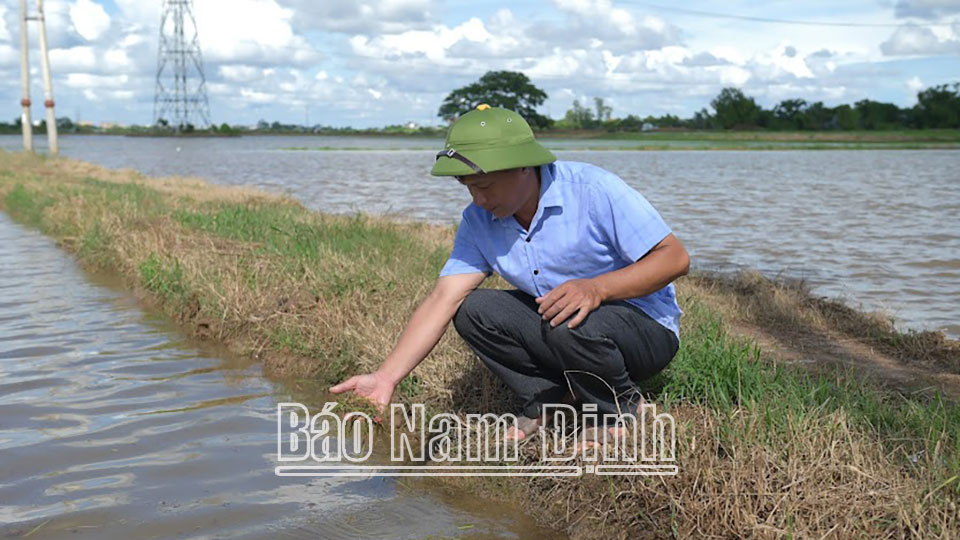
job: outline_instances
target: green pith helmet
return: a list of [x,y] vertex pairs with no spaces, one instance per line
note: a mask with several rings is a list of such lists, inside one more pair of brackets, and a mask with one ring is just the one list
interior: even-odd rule
[[448,131],[444,150],[439,153],[431,172],[435,176],[462,176],[486,173],[529,166],[536,166],[554,162],[556,158],[552,153],[537,142],[527,122],[517,112],[482,104],[475,109],[458,118]]

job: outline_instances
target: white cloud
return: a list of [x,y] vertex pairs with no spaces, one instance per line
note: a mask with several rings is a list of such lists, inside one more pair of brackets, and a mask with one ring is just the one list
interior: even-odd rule
[[118,9],[125,31],[130,32],[140,32],[148,30],[151,35],[155,35],[158,31],[158,26],[160,21],[162,4],[161,2],[138,0],[112,0]]
[[912,104],[917,103],[917,96],[920,91],[926,88],[926,86],[919,77],[915,76],[906,81],[905,85],[909,101]]
[[262,78],[262,69],[251,66],[240,64],[234,65],[222,65],[217,69],[221,77],[228,81],[244,83],[250,82]]
[[254,103],[271,103],[275,101],[277,97],[275,93],[270,93],[257,91],[246,88],[242,88],[240,91],[240,95],[247,100]]
[[805,58],[798,54],[795,47],[787,43],[781,43],[778,47],[771,51],[762,53],[756,57],[756,64],[766,77],[775,77],[786,74],[790,75],[797,78],[811,78],[814,76],[806,62]]
[[0,44],[0,67],[15,67],[19,62],[18,52],[12,47],[6,44]]
[[939,19],[948,15],[960,13],[960,3],[955,0],[898,0],[895,9],[895,16],[899,18],[906,18],[913,17],[931,20]]
[[69,73],[64,81],[66,86],[79,89],[86,89],[111,88],[115,89],[126,86],[130,80],[129,75],[97,75],[86,73]]
[[110,26],[111,19],[104,9],[101,5],[91,0],[78,0],[70,6],[69,11],[70,18],[73,25],[78,34],[88,41],[93,41],[100,37]]
[[437,3],[430,0],[353,0],[347,1],[285,0],[284,4],[297,12],[298,16],[292,23],[299,29],[325,30],[350,34],[365,34],[376,35],[386,33],[401,33],[412,30],[425,30],[435,25],[436,21],[432,10],[436,8]]
[[294,14],[292,10],[282,7],[274,0],[207,0],[193,4],[199,33],[201,49],[205,58],[215,62],[252,63],[308,64],[319,61],[319,55],[315,48],[303,37],[294,33],[291,23]]
[[955,31],[941,37],[928,27],[913,25],[903,25],[898,28],[889,38],[880,45],[881,52],[886,56],[960,54],[960,38]]
[[55,72],[60,73],[67,73],[72,71],[87,70],[94,69],[97,65],[95,50],[92,46],[78,46],[66,49],[53,49],[49,51],[51,65],[51,69]]
[[906,85],[909,91],[914,94],[925,88],[925,86],[919,78],[915,76],[907,81]]
[[130,33],[122,37],[119,44],[123,48],[128,48],[136,46],[146,42],[146,37],[140,34]]
[[660,18],[648,14],[640,15],[632,11],[614,6],[610,0],[553,0],[553,4],[562,12],[568,15],[562,26],[547,22],[537,22],[528,27],[528,34],[548,43],[580,48],[589,48],[596,39],[602,42],[602,46],[614,52],[628,52],[655,49],[670,45],[682,44],[679,29]]
[[365,35],[358,35],[351,38],[349,42],[354,52],[361,55],[377,58],[394,58],[407,54],[421,55],[435,61],[441,61],[447,58],[446,50],[462,40],[470,42],[494,45],[495,38],[486,28],[484,22],[477,18],[472,18],[452,28],[441,24],[429,30],[412,30],[396,34],[385,34],[371,38]]
[[6,25],[6,21],[8,10],[7,6],[0,5],[0,41],[9,41],[11,37]]
[[135,69],[134,63],[128,54],[124,49],[116,48],[110,48],[103,55],[103,63],[109,72],[129,72]]

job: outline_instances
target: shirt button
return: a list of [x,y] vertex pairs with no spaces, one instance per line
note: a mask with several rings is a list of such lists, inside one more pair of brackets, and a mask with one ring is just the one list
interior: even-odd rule
[[539,274],[539,270],[536,270],[536,268],[533,272],[534,275],[538,275]]
[[527,239],[526,237],[526,241],[528,244],[531,240],[532,239],[528,237]]

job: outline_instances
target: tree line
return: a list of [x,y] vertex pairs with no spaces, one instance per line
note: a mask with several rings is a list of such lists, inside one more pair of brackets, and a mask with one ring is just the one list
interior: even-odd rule
[[831,107],[820,101],[810,102],[802,98],[786,99],[769,109],[763,107],[739,88],[725,87],[710,103],[710,108],[702,108],[687,119],[668,114],[660,116],[629,114],[623,118],[612,117],[612,109],[603,98],[597,97],[592,105],[582,105],[577,99],[562,119],[554,120],[536,111],[547,98],[546,92],[534,85],[524,73],[510,71],[493,71],[485,74],[476,82],[451,92],[439,107],[438,115],[449,122],[482,103],[515,110],[534,127],[540,129],[602,129],[610,131],[638,131],[657,128],[720,129],[825,130],[960,129],[960,83],[936,85],[918,92],[916,106],[901,108],[895,104],[867,99]]

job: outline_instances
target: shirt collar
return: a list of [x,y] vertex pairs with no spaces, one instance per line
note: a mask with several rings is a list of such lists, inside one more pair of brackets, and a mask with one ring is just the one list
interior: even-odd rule
[[[558,186],[554,186],[554,179],[555,165],[551,163],[540,166],[540,178],[541,182],[538,203],[538,213],[540,208],[545,209],[551,207],[562,207],[562,200],[560,190]],[[506,216],[502,218],[491,215],[492,220],[496,222],[503,222],[513,216]]]

